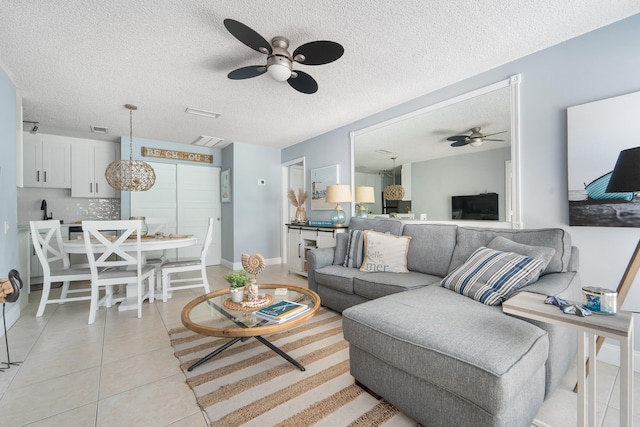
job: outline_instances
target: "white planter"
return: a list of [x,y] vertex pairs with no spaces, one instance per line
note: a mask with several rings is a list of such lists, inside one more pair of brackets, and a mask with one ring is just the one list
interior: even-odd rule
[[243,301],[244,297],[244,287],[240,288],[230,288],[231,297],[232,301],[238,303]]

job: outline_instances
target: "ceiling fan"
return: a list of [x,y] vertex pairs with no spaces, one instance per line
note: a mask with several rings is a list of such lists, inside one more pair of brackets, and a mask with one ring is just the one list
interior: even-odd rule
[[282,36],[275,36],[269,43],[258,33],[246,25],[232,19],[224,19],[224,25],[231,34],[247,46],[268,56],[266,65],[255,65],[243,67],[230,72],[228,78],[234,80],[241,80],[256,77],[266,72],[278,81],[287,81],[291,87],[300,92],[307,94],[313,94],[319,89],[315,80],[308,74],[292,68],[294,62],[306,65],[320,65],[332,62],[340,58],[344,52],[344,48],[338,43],[331,41],[315,41],[304,44],[295,49],[292,55],[288,52],[289,40]]
[[484,141],[505,141],[498,139],[488,139],[487,137],[507,132],[508,131],[503,131],[491,134],[484,135],[480,132],[481,128],[479,127],[475,127],[470,129],[472,133],[469,135],[458,135],[452,136],[447,138],[447,141],[453,141],[450,145],[453,147],[461,147],[466,145],[475,146],[473,147],[481,146]]

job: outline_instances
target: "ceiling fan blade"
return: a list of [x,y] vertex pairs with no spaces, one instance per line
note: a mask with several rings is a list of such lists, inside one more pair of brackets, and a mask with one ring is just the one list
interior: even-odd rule
[[461,147],[466,145],[470,142],[469,141],[459,140],[449,145],[452,147]]
[[[344,52],[344,48],[338,43],[331,41],[313,41],[299,46],[293,53],[293,57],[296,62],[307,65],[323,65],[334,61],[340,58]],[[301,54],[304,58],[297,56]]]
[[445,140],[449,141],[453,141],[458,142],[462,141],[463,142],[467,140],[468,138],[468,136],[464,135],[457,135],[449,137]]
[[225,19],[224,24],[228,31],[236,38],[247,46],[261,53],[270,54],[272,53],[272,49],[270,43],[254,30],[244,24],[241,23],[232,19]]
[[491,139],[483,138],[483,141],[505,141],[503,140],[495,139]]
[[264,74],[267,70],[265,66],[253,65],[255,66],[249,66],[240,68],[233,71],[229,73],[227,77],[234,80],[239,80],[251,78]]
[[295,71],[297,76],[289,78],[287,81],[291,87],[300,92],[307,94],[313,94],[318,90],[318,86],[316,81],[308,74],[301,71]]
[[491,136],[496,135],[507,132],[508,131],[503,131],[499,132],[490,134],[486,134],[485,133],[484,138]]

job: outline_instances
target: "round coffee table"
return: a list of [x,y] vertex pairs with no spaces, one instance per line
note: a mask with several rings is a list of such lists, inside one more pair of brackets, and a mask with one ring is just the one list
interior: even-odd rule
[[260,294],[269,294],[273,299],[273,303],[285,300],[308,305],[310,310],[292,319],[281,323],[272,323],[258,317],[253,313],[260,308],[234,310],[227,300],[231,297],[228,288],[203,295],[191,301],[183,308],[181,316],[183,325],[187,328],[197,333],[209,336],[234,338],[202,358],[189,367],[187,371],[191,371],[196,367],[207,361],[237,342],[254,337],[272,350],[303,371],[306,369],[293,358],[263,337],[265,335],[287,330],[302,324],[314,316],[319,309],[321,301],[319,295],[308,289],[293,285],[279,284],[260,284],[259,289]]

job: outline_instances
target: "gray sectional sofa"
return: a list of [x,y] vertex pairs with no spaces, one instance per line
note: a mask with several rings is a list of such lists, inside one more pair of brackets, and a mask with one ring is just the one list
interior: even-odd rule
[[406,258],[408,273],[368,272],[343,266],[350,233],[337,234],[337,248],[314,249],[308,256],[308,287],[320,295],[323,305],[343,313],[344,336],[350,345],[351,373],[360,384],[382,397],[425,426],[529,426],[543,402],[559,384],[576,353],[577,335],[569,329],[503,314],[500,305],[490,306],[442,286],[442,279],[465,262],[476,249],[489,246],[498,235],[527,247],[553,248],[552,256],[538,280],[519,289],[578,301],[581,287],[578,272],[578,249],[572,246],[570,235],[561,229],[521,230],[459,227],[455,225],[402,222],[398,220],[351,218],[349,230],[372,230],[411,238]]

